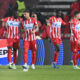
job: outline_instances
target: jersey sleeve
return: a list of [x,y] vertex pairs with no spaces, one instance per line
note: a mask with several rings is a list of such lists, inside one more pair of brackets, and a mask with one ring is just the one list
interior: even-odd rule
[[6,21],[10,18],[8,17],[2,19],[3,22],[8,22]]
[[37,20],[33,19],[34,21],[34,26],[38,25],[38,24]]
[[65,25],[66,24],[61,18],[62,25]]
[[71,29],[73,33],[75,38],[78,39],[78,36],[77,38],[75,27],[76,23],[71,22]]
[[49,24],[52,24],[52,19],[51,17],[48,21]]

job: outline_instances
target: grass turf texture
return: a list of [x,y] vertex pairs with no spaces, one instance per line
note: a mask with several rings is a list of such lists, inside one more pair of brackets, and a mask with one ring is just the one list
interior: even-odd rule
[[8,66],[0,66],[0,80],[80,80],[80,70],[74,70],[72,66],[60,66],[60,68],[58,69],[54,69],[50,66],[36,66],[36,68],[37,69],[33,70],[30,68],[28,72],[23,72],[23,70],[21,66],[17,66],[17,69],[16,70],[12,70],[8,69]]

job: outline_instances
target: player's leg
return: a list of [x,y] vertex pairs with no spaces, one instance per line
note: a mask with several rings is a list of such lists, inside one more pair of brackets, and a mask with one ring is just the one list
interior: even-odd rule
[[19,40],[14,40],[13,47],[13,64],[12,68],[15,69],[16,69],[16,65],[15,67],[16,64],[17,56],[17,51],[19,48]]
[[55,43],[53,40],[53,44],[55,48],[53,61],[53,68],[57,68],[55,69],[59,68],[56,66],[57,62],[60,49],[61,40],[59,39],[60,40],[56,39],[55,38]]
[[78,49],[79,53],[77,55],[77,61],[80,57],[80,45],[78,45]]
[[71,41],[71,49],[73,53],[73,59],[72,57],[73,63],[73,68],[76,69],[80,69],[77,65],[77,55],[78,49],[78,45],[76,41]]
[[9,39],[7,40],[8,44],[8,57],[9,67],[11,70],[11,55],[13,43],[13,40],[11,39]]
[[32,48],[31,46],[32,52],[32,69],[35,69],[35,65],[36,55],[37,46],[36,45],[36,41],[34,40],[35,41],[31,41],[31,44]]
[[57,62],[59,53],[60,48],[61,47],[57,44],[53,46],[55,46],[54,56],[53,63],[53,68],[59,68],[56,66]]
[[28,67],[27,63],[28,57],[27,52],[28,54],[29,44],[31,42],[27,41],[23,41],[24,54],[24,60],[23,71],[28,71]]
[[8,59],[9,67],[11,70],[11,55],[12,47],[8,47]]

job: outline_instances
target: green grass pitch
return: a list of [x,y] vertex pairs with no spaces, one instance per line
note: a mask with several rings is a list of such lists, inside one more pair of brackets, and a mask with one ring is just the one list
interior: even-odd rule
[[50,66],[36,66],[36,68],[37,69],[33,70],[30,68],[28,72],[23,72],[23,70],[21,66],[17,66],[17,69],[16,70],[12,70],[8,69],[8,66],[0,66],[0,80],[80,80],[80,70],[74,70],[72,66],[58,66],[61,68],[57,69],[54,69]]

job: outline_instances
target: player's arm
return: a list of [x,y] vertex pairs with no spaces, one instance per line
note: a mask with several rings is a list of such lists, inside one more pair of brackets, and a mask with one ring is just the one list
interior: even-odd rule
[[70,24],[73,25],[71,28],[75,38],[78,40],[78,38],[76,34],[75,25],[76,24],[72,23]]
[[75,38],[78,40],[78,36],[77,38],[75,28],[72,28],[73,33]]
[[37,21],[38,20],[33,19],[34,21],[34,31],[33,29],[32,34],[34,34],[34,33],[39,31],[39,27]]
[[0,22],[2,22],[2,26],[5,26],[5,22],[3,22],[3,19],[0,19]]
[[6,24],[6,23],[8,19],[8,17],[4,18],[0,19],[0,20],[2,23],[3,28],[5,25],[7,28],[8,24]]
[[51,26],[52,22],[52,19],[51,18],[46,21],[47,26]]
[[20,23],[20,25],[19,30],[22,35],[25,31],[25,29],[23,27],[23,23]]
[[32,32],[33,35],[34,33],[39,31],[39,27],[38,24],[34,26],[35,28]]
[[67,23],[62,20],[62,24],[64,27]]

